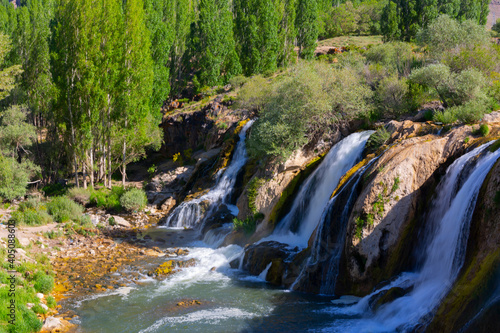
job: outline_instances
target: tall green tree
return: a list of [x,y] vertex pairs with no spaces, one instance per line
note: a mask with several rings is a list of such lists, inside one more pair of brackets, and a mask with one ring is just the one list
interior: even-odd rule
[[278,33],[280,21],[278,1],[270,0],[252,0],[248,1],[240,0],[234,0],[234,18],[237,47],[244,74],[249,75],[257,73],[270,72],[275,71],[277,67],[279,48],[279,37]]
[[297,44],[299,48],[299,56],[304,59],[312,59],[316,48],[319,31],[319,17],[317,0],[299,0],[298,3],[296,20],[297,34]]
[[124,9],[124,36],[121,68],[120,99],[120,117],[114,129],[119,135],[118,145],[121,149],[121,164],[120,171],[122,175],[122,182],[125,186],[126,178],[126,165],[144,155],[146,146],[153,143],[158,145],[159,141],[158,129],[154,121],[158,119],[159,110],[152,110],[150,104],[153,86],[154,73],[149,32],[146,26],[146,17],[142,0],[127,0]]
[[192,69],[197,72],[199,83],[202,86],[211,86],[226,83],[233,76],[239,74],[242,70],[238,55],[235,48],[235,43],[233,33],[233,22],[228,0],[201,0],[199,7],[199,19],[193,29],[193,34],[190,47],[190,55],[193,59],[192,64]]
[[169,75],[170,77],[169,59],[175,36],[175,23],[176,0],[145,0],[144,5],[147,16],[146,23],[151,35],[151,52],[154,64],[154,76],[153,91],[151,103],[153,108],[161,108],[164,101],[168,99],[170,88]]
[[285,66],[289,64],[292,60],[295,54],[294,48],[294,44],[297,34],[295,25],[297,0],[281,0],[279,4],[279,11],[281,19],[279,26],[279,30],[278,34],[279,43],[278,66]]

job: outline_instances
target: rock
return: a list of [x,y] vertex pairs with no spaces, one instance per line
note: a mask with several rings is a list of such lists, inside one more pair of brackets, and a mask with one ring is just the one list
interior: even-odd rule
[[38,304],[46,311],[50,310],[49,309],[47,305],[43,303]]
[[21,246],[25,247],[29,246],[30,242],[31,241],[27,238],[21,237],[22,238],[18,238],[18,240]]
[[492,123],[500,123],[500,111],[496,111],[494,112],[489,113],[491,114],[486,114],[483,118],[483,122]]
[[369,305],[373,312],[377,311],[383,304],[389,303],[399,298],[404,296],[414,289],[413,287],[405,288],[398,287],[394,287],[389,289],[384,290],[373,296],[369,301]]
[[197,300],[183,300],[185,301],[181,301],[176,304],[179,307],[183,307],[185,308],[197,305],[201,305],[203,303]]
[[72,324],[66,320],[61,318],[57,318],[51,316],[46,318],[40,332],[43,333],[47,333],[66,332],[68,331],[76,325]]
[[36,293],[36,297],[42,300],[43,298],[44,300],[44,294],[40,293]]
[[114,220],[117,225],[122,227],[129,228],[133,226],[128,222],[128,221],[123,218],[119,216],[113,215]]
[[159,208],[163,213],[167,214],[174,208],[176,204],[176,199],[175,201],[174,197],[170,196],[161,204]]
[[36,305],[33,303],[27,303],[26,306],[29,310],[30,309],[34,306]]
[[[498,160],[488,174],[480,190],[475,207],[471,222],[466,249],[465,260],[458,276],[450,291],[440,304],[429,326],[429,332],[457,332],[467,326],[466,332],[498,332],[500,327],[498,319],[498,315],[500,308],[499,303],[492,300],[499,295],[494,290],[500,290],[500,252],[499,248],[500,240],[500,160]],[[484,305],[491,301],[490,307]]]
[[89,214],[92,224],[95,226],[98,224],[99,224],[100,220],[100,216],[99,215]]

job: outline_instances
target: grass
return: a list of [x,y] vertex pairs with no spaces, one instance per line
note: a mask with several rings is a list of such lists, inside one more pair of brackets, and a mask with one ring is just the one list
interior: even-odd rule
[[[36,294],[37,292],[41,292],[47,295],[45,299],[49,308],[55,308],[57,305],[54,298],[48,295],[53,288],[54,280],[51,266],[48,258],[44,255],[34,255],[27,250],[27,256],[37,259],[37,262],[22,262],[16,265],[15,269],[19,273],[15,279],[16,291],[15,295],[16,309],[16,322],[15,326],[8,324],[9,316],[9,312],[8,305],[10,304],[9,287],[10,283],[7,271],[7,250],[2,248],[0,251],[0,259],[2,270],[0,270],[0,282],[3,286],[0,289],[0,332],[7,332],[26,333],[39,331],[42,326],[42,321],[36,317],[36,313],[42,314],[47,312],[40,305],[40,301]],[[26,307],[27,303],[31,303],[35,304],[31,310]]]
[[47,205],[48,212],[52,215],[53,219],[57,222],[61,223],[78,220],[80,219],[82,215],[84,210],[82,206],[73,201],[67,197],[61,196],[52,199]]
[[383,43],[382,39],[383,37],[379,35],[373,36],[342,36],[323,40],[318,42],[318,46],[344,47],[349,46],[353,46],[363,48],[361,47],[366,47],[370,45],[375,45]]

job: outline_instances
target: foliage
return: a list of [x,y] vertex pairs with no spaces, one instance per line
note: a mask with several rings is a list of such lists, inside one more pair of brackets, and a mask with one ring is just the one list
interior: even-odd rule
[[318,0],[298,0],[297,14],[295,23],[297,30],[297,44],[299,48],[299,56],[304,59],[312,59],[316,48],[316,42],[319,33],[318,20]]
[[381,147],[390,139],[391,135],[391,133],[384,127],[380,127],[376,132],[371,135],[366,144],[366,147],[373,151],[375,151]]
[[250,235],[254,233],[256,228],[256,219],[252,216],[242,220],[240,220],[236,218],[233,219],[233,225],[235,230],[238,231],[243,231],[246,235]]
[[458,120],[453,110],[452,109],[448,109],[443,111],[439,111],[434,114],[433,119],[435,122],[439,122],[445,125],[451,124],[457,121]]
[[441,15],[429,24],[426,28],[421,30],[417,38],[420,44],[427,46],[432,56],[439,59],[445,55],[445,53],[455,49],[472,49],[479,45],[486,45],[490,38],[484,27],[470,20],[466,20],[462,22],[458,21],[447,15]]
[[378,107],[386,117],[395,118],[407,112],[409,108],[408,101],[407,103],[409,90],[407,82],[405,78],[399,79],[397,75],[394,76],[386,77],[379,82],[375,95],[379,105]]
[[496,32],[500,34],[500,18],[498,18],[495,23],[492,27],[491,29]]
[[258,213],[255,202],[257,196],[258,190],[265,182],[265,180],[260,178],[254,177],[248,184],[247,191],[248,201],[248,205],[252,213],[254,214]]
[[486,124],[481,124],[478,130],[478,132],[479,132],[481,136],[485,137],[489,134],[490,130],[489,126]]
[[465,70],[459,73],[455,73],[451,72],[449,67],[443,64],[432,64],[428,66],[414,70],[411,74],[409,78],[412,82],[432,88],[437,94],[445,106],[460,105],[470,101],[484,97],[485,94],[484,89],[487,82],[481,72],[473,68]]
[[413,52],[411,44],[400,42],[390,42],[379,45],[377,45],[371,48],[366,52],[365,56],[368,62],[382,65],[385,70],[391,73],[396,73],[400,75],[408,75],[413,67],[415,60],[415,56]]
[[238,106],[252,110],[261,110],[268,100],[271,93],[272,86],[270,84],[263,76],[257,75],[248,80],[242,87],[238,94]]
[[362,84],[360,75],[352,69],[348,68],[335,69],[331,66],[323,63],[310,63],[302,62],[291,68],[285,75],[273,81],[265,100],[259,120],[253,125],[248,144],[250,154],[255,157],[266,155],[270,155],[285,159],[296,149],[301,147],[309,141],[308,136],[313,136],[316,131],[324,130],[325,127],[335,122],[347,121],[356,117],[366,114],[370,108],[368,101],[371,96],[371,92],[368,87]]
[[37,271],[39,272],[35,273],[34,280],[34,287],[36,291],[45,294],[47,294],[53,289],[54,285],[54,279],[52,276],[48,275],[41,271]]
[[48,223],[52,222],[52,218],[48,213],[46,208],[41,202],[36,199],[30,199],[20,204],[18,210],[12,213],[11,219],[15,221],[17,225],[24,225],[35,226],[44,225]]
[[475,123],[481,120],[484,115],[488,109],[488,105],[486,101],[478,98],[470,101],[461,105],[449,108],[449,112],[455,115],[459,121],[470,124],[471,123]]
[[145,193],[143,190],[136,188],[132,188],[123,194],[120,199],[120,203],[122,207],[128,211],[140,211],[144,209],[147,203],[147,198]]
[[88,189],[81,188],[75,187],[74,187],[70,189],[69,188],[67,196],[72,200],[84,206],[85,206],[90,203],[91,191]]
[[106,188],[102,188],[98,190],[92,190],[90,197],[90,203],[100,208],[104,208],[109,210],[120,211],[122,208],[120,202],[121,197],[125,192],[125,188],[117,186],[113,186],[110,190]]
[[5,157],[0,154],[0,198],[10,201],[22,197],[26,194],[26,188],[31,176],[38,168],[29,161],[18,163],[16,159],[9,157]]
[[9,37],[5,35],[0,32],[0,100],[1,100],[9,96],[11,92],[15,87],[15,83],[16,78],[21,72],[21,66],[17,65],[7,67],[3,64],[7,55],[11,49],[11,42]]
[[79,220],[83,212],[83,207],[65,196],[53,197],[50,202],[47,203],[47,209],[49,213],[53,217],[54,221],[61,223],[73,220],[74,221]]

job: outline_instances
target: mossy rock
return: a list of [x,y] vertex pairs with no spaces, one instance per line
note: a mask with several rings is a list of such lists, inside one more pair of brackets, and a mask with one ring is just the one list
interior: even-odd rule
[[373,312],[379,309],[383,305],[391,302],[408,294],[413,288],[408,288],[394,287],[383,291],[373,297],[370,301],[370,306]]
[[298,172],[289,184],[282,193],[278,201],[274,207],[269,217],[269,221],[272,226],[275,226],[276,223],[288,213],[293,203],[293,201],[301,185],[307,178],[320,164],[327,153],[326,152],[316,157],[308,163],[305,166],[302,170]]

